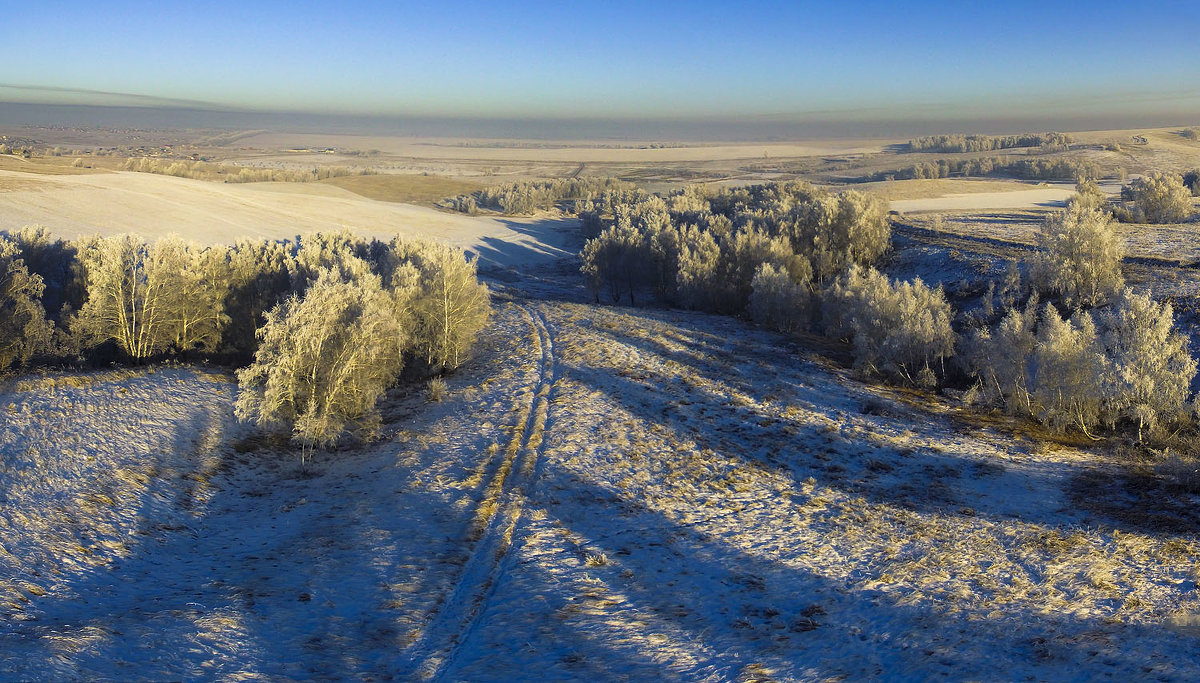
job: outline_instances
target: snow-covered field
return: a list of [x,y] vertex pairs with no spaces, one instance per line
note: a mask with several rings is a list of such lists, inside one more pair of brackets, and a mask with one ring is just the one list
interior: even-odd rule
[[466,216],[414,205],[372,200],[337,187],[314,183],[273,183],[229,184],[134,172],[55,176],[43,176],[0,170],[0,230],[15,230],[29,224],[45,225],[53,234],[69,239],[84,235],[135,232],[151,238],[171,233],[202,243],[232,243],[240,238],[277,239],[314,232],[348,229],[363,235],[389,239],[397,234],[437,238],[478,254],[483,265],[512,265],[539,262],[574,254],[578,221],[565,219],[510,217],[499,218]]
[[284,446],[233,423],[229,378],[197,367],[35,377],[0,394],[0,562],[0,679],[433,678],[445,680],[860,680],[865,678],[979,680],[1195,679],[1200,676],[1200,602],[1195,500],[1179,500],[1183,513],[1121,514],[1122,505],[1153,513],[1160,492],[1129,488],[1114,455],[1029,434],[1028,425],[972,416],[952,401],[865,386],[798,345],[724,317],[671,311],[631,310],[519,297],[501,303],[476,360],[450,379],[447,400],[427,404],[418,386],[389,397],[383,440],[322,455],[306,473]]

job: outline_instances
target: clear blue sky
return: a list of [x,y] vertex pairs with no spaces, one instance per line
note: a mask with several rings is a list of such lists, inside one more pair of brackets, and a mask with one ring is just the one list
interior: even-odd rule
[[5,10],[5,37],[0,43],[0,100],[105,104],[169,104],[174,100],[210,103],[222,107],[345,113],[539,117],[839,116],[888,118],[1065,111],[1083,107],[1096,111],[1161,110],[1200,120],[1200,3],[947,2],[653,2],[360,2],[85,2],[19,2]]

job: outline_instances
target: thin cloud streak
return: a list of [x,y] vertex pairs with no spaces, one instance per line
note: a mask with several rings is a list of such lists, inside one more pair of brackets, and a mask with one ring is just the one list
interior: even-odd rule
[[96,96],[116,98],[122,98],[145,104],[155,104],[163,106],[186,106],[212,109],[233,110],[237,108],[213,102],[181,98],[173,98],[134,93],[81,88],[33,85],[24,84],[0,83],[0,90],[14,90],[32,94],[74,95],[79,96]]

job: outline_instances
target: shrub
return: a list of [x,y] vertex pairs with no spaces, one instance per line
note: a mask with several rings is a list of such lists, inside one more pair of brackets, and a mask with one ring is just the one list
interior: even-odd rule
[[853,266],[824,292],[822,305],[827,334],[852,340],[855,354],[855,366],[868,373],[879,372],[889,377],[911,384],[929,386],[936,384],[935,367],[940,369],[945,359],[953,354],[957,338],[951,326],[953,313],[941,289],[931,289],[920,280],[891,282],[878,271]]
[[1165,223],[1177,223],[1186,220],[1192,213],[1191,193],[1184,186],[1181,177],[1173,174],[1154,173],[1147,176],[1135,179],[1122,189],[1122,199],[1126,204],[1127,213],[1121,217],[1131,222],[1160,224]]
[[1031,260],[1031,276],[1035,287],[1041,292],[1059,296],[1070,305],[1093,306],[1105,300],[1123,285],[1121,270],[1124,249],[1110,216],[1097,209],[1088,209],[1077,203],[1065,211],[1054,214],[1044,222],[1037,236],[1038,251]]
[[444,400],[447,390],[447,386],[444,379],[440,377],[434,377],[429,380],[426,393],[427,399],[431,402],[440,402]]

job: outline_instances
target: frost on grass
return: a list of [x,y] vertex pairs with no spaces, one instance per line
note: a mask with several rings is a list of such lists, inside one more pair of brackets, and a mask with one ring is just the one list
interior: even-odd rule
[[1195,567],[1200,551],[1192,535],[1173,538],[1073,507],[1065,491],[1081,472],[1107,468],[1106,456],[1014,435],[1012,422],[964,429],[953,406],[918,402],[861,385],[843,373],[780,351],[778,339],[726,319],[696,314],[612,311],[565,305],[549,317],[561,376],[554,386],[540,480],[524,532],[515,543],[521,554],[488,605],[451,677],[500,678],[536,668],[555,678],[612,677],[728,680],[748,676],[784,680],[952,677],[1060,678],[1089,675],[1190,677],[1200,665],[1184,625],[1200,610]]
[[264,438],[234,421],[232,379],[187,369],[48,376],[21,383],[0,398],[0,641],[0,678],[72,680],[293,679],[403,676],[406,654],[453,585],[470,547],[467,541],[482,485],[476,477],[492,442],[505,442],[514,421],[514,400],[537,376],[518,343],[528,331],[522,320],[511,315],[497,322],[476,348],[479,360],[445,380],[452,401],[429,405],[419,393],[393,392],[381,405],[381,439],[374,444],[318,455],[308,472],[302,471],[288,445]]
[[[543,303],[502,306],[478,345],[476,360],[449,377],[443,402],[427,402],[423,387],[390,393],[380,405],[380,441],[319,455],[306,475],[286,447],[237,430],[228,380],[189,370],[46,377],[4,393],[0,576],[8,599],[0,616],[0,677],[69,679],[412,678],[432,653],[445,680],[582,679],[672,680],[929,678],[974,679],[1196,678],[1199,550],[1194,524],[1169,531],[1104,506],[1132,490],[1112,467],[1112,456],[1028,433],[1004,417],[974,418],[957,406],[902,390],[869,387],[779,337],[726,318],[679,312],[626,311]],[[481,511],[490,504],[513,512],[512,545],[480,576],[463,571],[480,552],[494,551],[475,533]],[[496,481],[514,444],[527,448],[522,486]],[[482,597],[461,622],[443,620],[444,606],[465,595]]]

